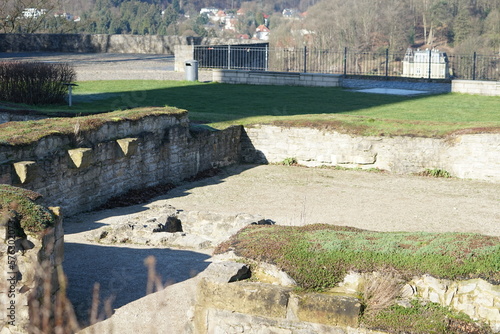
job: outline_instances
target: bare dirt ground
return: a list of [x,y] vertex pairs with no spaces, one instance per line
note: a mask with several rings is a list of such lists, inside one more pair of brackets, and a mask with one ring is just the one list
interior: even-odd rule
[[174,207],[188,210],[259,214],[284,225],[299,225],[317,223],[338,224],[379,231],[473,232],[496,236],[500,236],[500,184],[457,179],[443,179],[369,172],[268,165],[264,166],[243,165],[226,169],[218,176],[179,187],[168,193],[166,201]]

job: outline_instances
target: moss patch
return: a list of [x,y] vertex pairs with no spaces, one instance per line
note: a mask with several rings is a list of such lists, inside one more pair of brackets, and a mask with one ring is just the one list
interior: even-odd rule
[[12,122],[0,124],[0,145],[20,145],[33,143],[44,137],[51,135],[69,135],[75,133],[75,127],[78,126],[78,131],[82,132],[94,130],[109,122],[134,121],[151,116],[166,115],[170,115],[179,117],[185,115],[187,111],[175,108],[164,108],[157,107],[153,108],[141,108],[118,111],[82,117],[64,118],[50,118],[36,121],[16,122]]
[[54,224],[54,217],[50,211],[45,207],[35,203],[34,201],[41,196],[40,194],[27,190],[3,184],[0,184],[0,217],[16,217],[16,220],[19,221],[20,225],[16,231],[17,236],[23,237],[24,232],[38,233]]

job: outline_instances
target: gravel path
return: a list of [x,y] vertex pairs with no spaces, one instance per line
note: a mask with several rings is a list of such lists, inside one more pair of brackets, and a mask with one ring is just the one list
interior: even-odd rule
[[[175,57],[171,55],[134,54],[86,53],[35,53],[0,53],[0,61],[14,61],[18,60],[29,61],[35,61],[55,63],[68,63],[74,66],[77,76],[77,81],[108,80],[185,80],[185,73],[181,72],[174,72],[174,65]],[[199,70],[199,81],[206,82],[213,80],[211,71],[203,71]]]

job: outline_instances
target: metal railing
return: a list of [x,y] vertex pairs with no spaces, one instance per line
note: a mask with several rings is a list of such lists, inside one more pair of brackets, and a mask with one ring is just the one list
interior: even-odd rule
[[[500,81],[500,55],[487,56],[475,54],[467,55],[444,55],[445,59],[439,62],[435,61],[430,50],[426,62],[406,62],[405,53],[391,53],[387,50],[380,53],[367,52],[359,53],[351,52],[346,48],[342,51],[312,49],[307,47],[301,48],[270,48],[266,46],[254,46],[250,44],[243,46],[222,45],[218,46],[195,46],[194,53],[194,59],[198,60],[200,68],[290,72],[372,76],[393,77],[409,77],[431,79],[444,79],[449,78],[471,80]],[[409,65],[414,67],[409,71]]]

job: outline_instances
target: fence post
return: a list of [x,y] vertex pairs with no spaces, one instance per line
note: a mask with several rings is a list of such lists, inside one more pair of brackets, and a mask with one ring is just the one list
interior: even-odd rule
[[476,80],[476,72],[477,58],[477,54],[478,53],[474,52],[473,57],[473,67],[472,80]]
[[343,75],[346,76],[347,72],[347,47],[344,48],[344,52],[343,67],[344,67],[343,70]]
[[387,48],[386,50],[385,67],[385,74],[386,78],[388,77],[388,73],[389,59],[389,51]]
[[227,67],[228,65],[228,70],[232,69],[231,68],[231,45],[228,45],[228,51],[227,60],[228,64]]
[[306,73],[307,73],[307,46],[304,46],[304,55],[303,72]]
[[268,71],[268,58],[269,48],[266,44],[265,51],[265,71]]
[[429,49],[429,56],[428,71],[428,78],[430,81],[431,77],[431,69],[432,55],[432,51],[433,50]]

